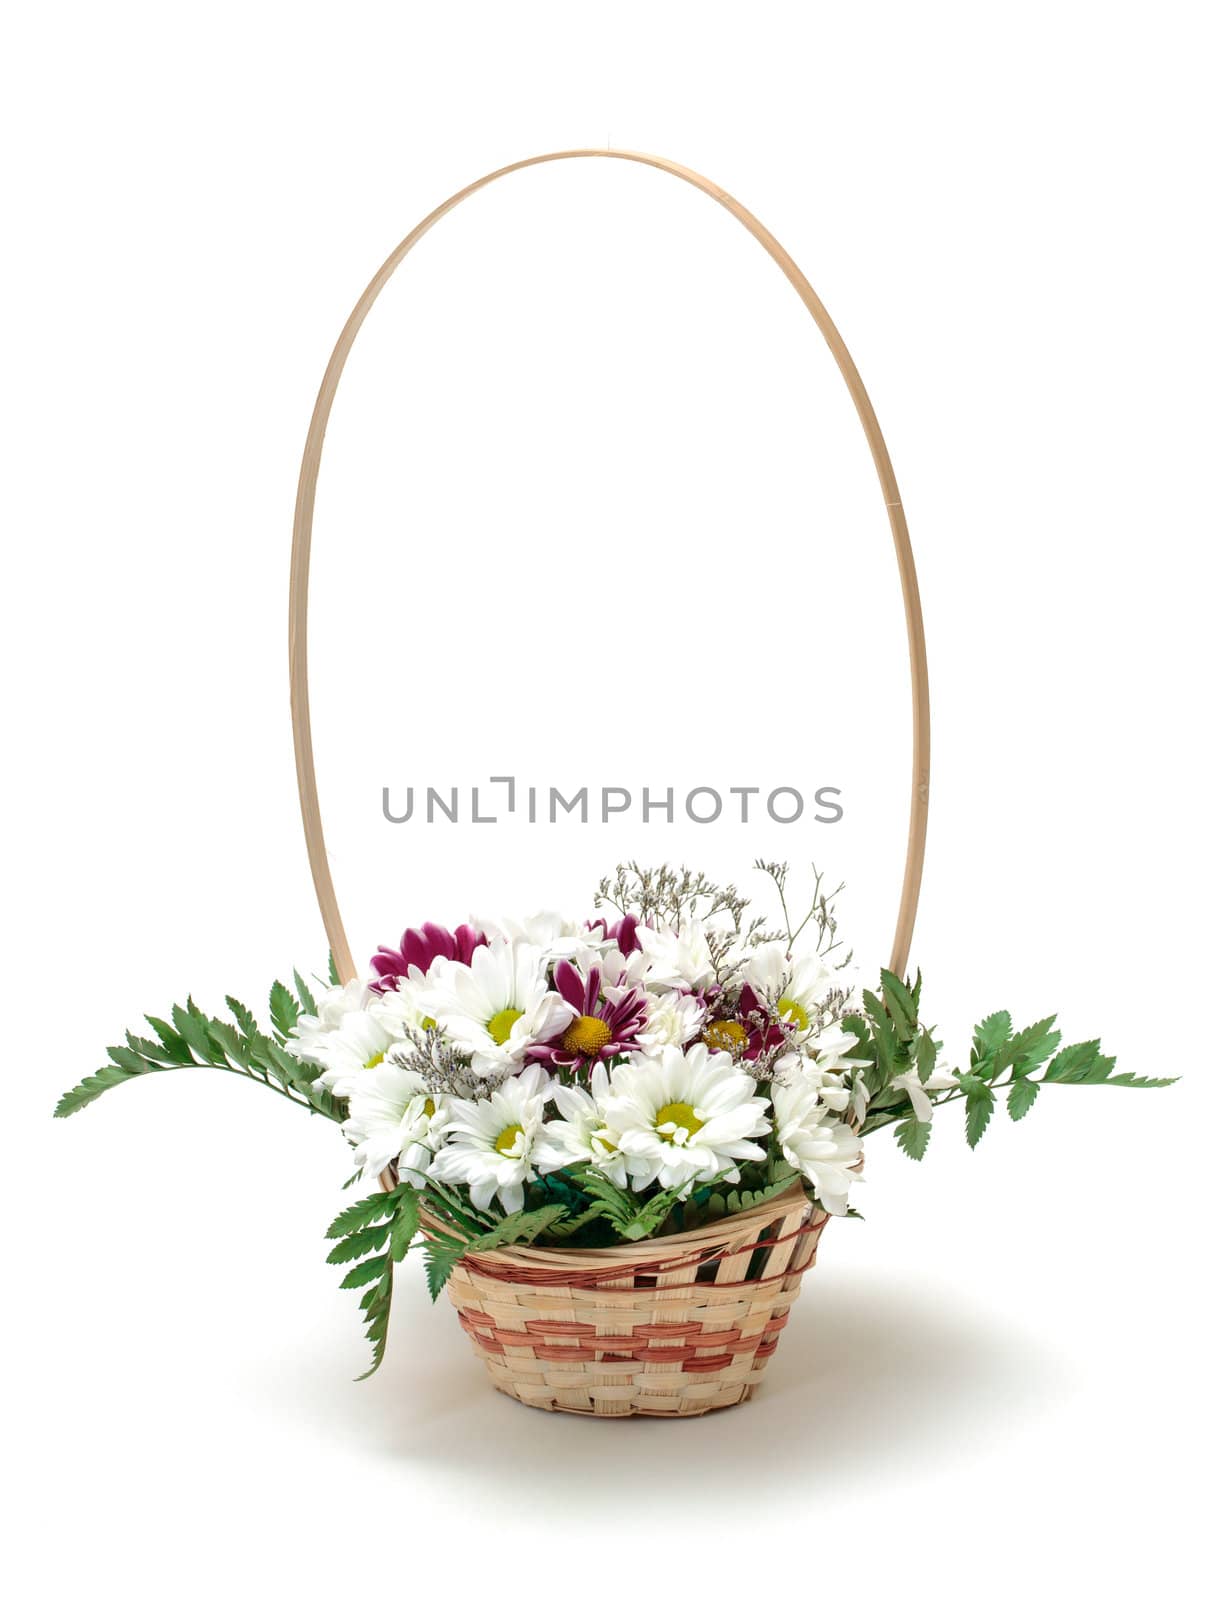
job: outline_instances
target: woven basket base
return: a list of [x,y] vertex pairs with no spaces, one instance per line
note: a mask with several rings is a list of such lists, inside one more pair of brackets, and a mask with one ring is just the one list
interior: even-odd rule
[[595,1251],[512,1249],[467,1258],[454,1269],[447,1288],[460,1320],[496,1388],[529,1407],[588,1416],[695,1416],[746,1401],[760,1382],[810,1265],[827,1215],[812,1210],[797,1187],[777,1200],[703,1229],[650,1242]]

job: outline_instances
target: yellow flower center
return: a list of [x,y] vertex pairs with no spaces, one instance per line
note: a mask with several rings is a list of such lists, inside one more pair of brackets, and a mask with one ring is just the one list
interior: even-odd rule
[[590,1142],[596,1146],[604,1154],[617,1154],[618,1146],[608,1138],[606,1130],[600,1130],[592,1134]]
[[365,1070],[373,1069],[381,1064],[385,1058],[383,1051],[375,1054],[368,1059],[364,1064]]
[[612,1039],[612,1030],[602,1018],[588,1015],[582,1015],[573,1020],[562,1035],[561,1044],[563,1049],[569,1053],[592,1057],[597,1055]]
[[505,1156],[512,1156],[518,1137],[522,1135],[523,1131],[522,1125],[518,1123],[510,1125],[502,1130],[496,1139],[494,1147],[496,1152]]
[[794,1026],[797,1031],[807,1030],[811,1021],[805,1008],[795,1000],[785,997],[779,1000],[777,1007],[778,1012],[783,1021]]
[[[686,1142],[705,1125],[703,1120],[697,1117],[692,1106],[684,1102],[673,1102],[663,1106],[656,1112],[655,1127],[661,1137],[669,1142]],[[686,1140],[680,1140],[676,1137],[682,1129],[686,1135]]]
[[496,1045],[503,1045],[508,1040],[513,1026],[523,1015],[522,1011],[511,1008],[505,1008],[490,1018],[486,1025],[487,1031]]
[[746,1046],[748,1037],[746,1028],[737,1021],[729,1019],[720,1019],[709,1024],[703,1033],[703,1042],[710,1048],[734,1053]]
[[423,1110],[424,1114],[429,1118],[434,1116],[436,1112],[436,1108],[434,1100],[429,1096],[424,1103]]

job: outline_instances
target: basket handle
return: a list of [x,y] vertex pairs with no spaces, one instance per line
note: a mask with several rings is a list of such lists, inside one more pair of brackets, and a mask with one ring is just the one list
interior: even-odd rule
[[704,176],[660,156],[622,150],[574,149],[533,156],[500,168],[459,190],[428,214],[395,248],[368,285],[347,320],[323,376],[305,444],[296,500],[289,596],[289,640],[291,707],[298,788],[307,850],[319,908],[339,976],[345,982],[357,974],[338,907],[324,840],[313,755],[307,668],[308,581],[315,498],[325,432],[339,382],[354,341],[373,304],[401,262],[432,226],[469,196],[508,174],[551,161],[588,158],[625,160],[658,169],[692,185],[728,210],[755,238],[786,276],[824,337],[851,396],[869,446],[887,510],[903,592],[912,687],[913,755],[907,852],[890,968],[904,975],[917,908],[925,850],[929,775],[929,692],[924,632],[915,565],[904,512],[889,454],[873,408],[853,360],[823,304],[794,260],[758,219],[728,193]]

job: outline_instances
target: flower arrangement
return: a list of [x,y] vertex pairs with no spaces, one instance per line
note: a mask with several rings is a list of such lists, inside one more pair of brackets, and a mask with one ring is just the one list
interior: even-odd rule
[[[790,1193],[819,1221],[849,1214],[866,1136],[890,1126],[905,1154],[920,1161],[928,1148],[935,1109],[961,1100],[969,1145],[982,1139],[1001,1095],[1012,1120],[1023,1120],[1045,1086],[1093,1084],[1156,1088],[1175,1080],[1118,1073],[1096,1040],[1064,1047],[1052,1016],[1016,1031],[1004,1010],[977,1024],[966,1064],[948,1067],[933,1029],[920,1020],[922,984],[883,970],[876,988],[858,990],[838,930],[837,899],[814,870],[810,905],[802,918],[791,915],[786,865],[757,862],[772,887],[780,923],[755,915],[739,892],[684,869],[623,866],[599,885],[593,918],[579,922],[542,914],[519,923],[470,921],[452,930],[427,922],[373,955],[366,977],[340,985],[332,960],[327,984],[273,985],[268,1030],[232,997],[227,1018],[207,1016],[190,1000],[109,1051],[109,1064],[63,1096],[55,1114],[66,1117],[129,1078],[195,1066],[243,1075],[340,1126],[354,1151],[355,1179],[378,1180],[378,1187],[346,1208],[331,1226],[330,1262],[347,1267],[342,1286],[358,1290],[376,1369],[385,1351],[395,1265],[420,1248],[433,1299],[460,1265],[522,1247],[595,1255],[626,1243],[690,1236],[721,1219],[744,1215]],[[705,1370],[709,1358],[694,1356],[685,1366]]]

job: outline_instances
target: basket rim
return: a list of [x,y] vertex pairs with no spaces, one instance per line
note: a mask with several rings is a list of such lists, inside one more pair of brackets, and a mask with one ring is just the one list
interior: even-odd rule
[[[550,1268],[556,1271],[589,1270],[601,1264],[611,1267],[620,1264],[624,1275],[632,1268],[672,1256],[681,1258],[738,1241],[743,1235],[756,1230],[759,1223],[768,1223],[797,1211],[810,1215],[821,1209],[805,1193],[801,1180],[795,1177],[789,1187],[770,1200],[693,1229],[636,1242],[582,1249],[558,1247],[510,1246],[484,1252],[468,1251],[457,1264],[457,1270],[468,1260],[492,1261],[505,1266],[527,1267],[532,1270]],[[449,1230],[424,1207],[419,1208],[421,1219],[445,1233]]]

